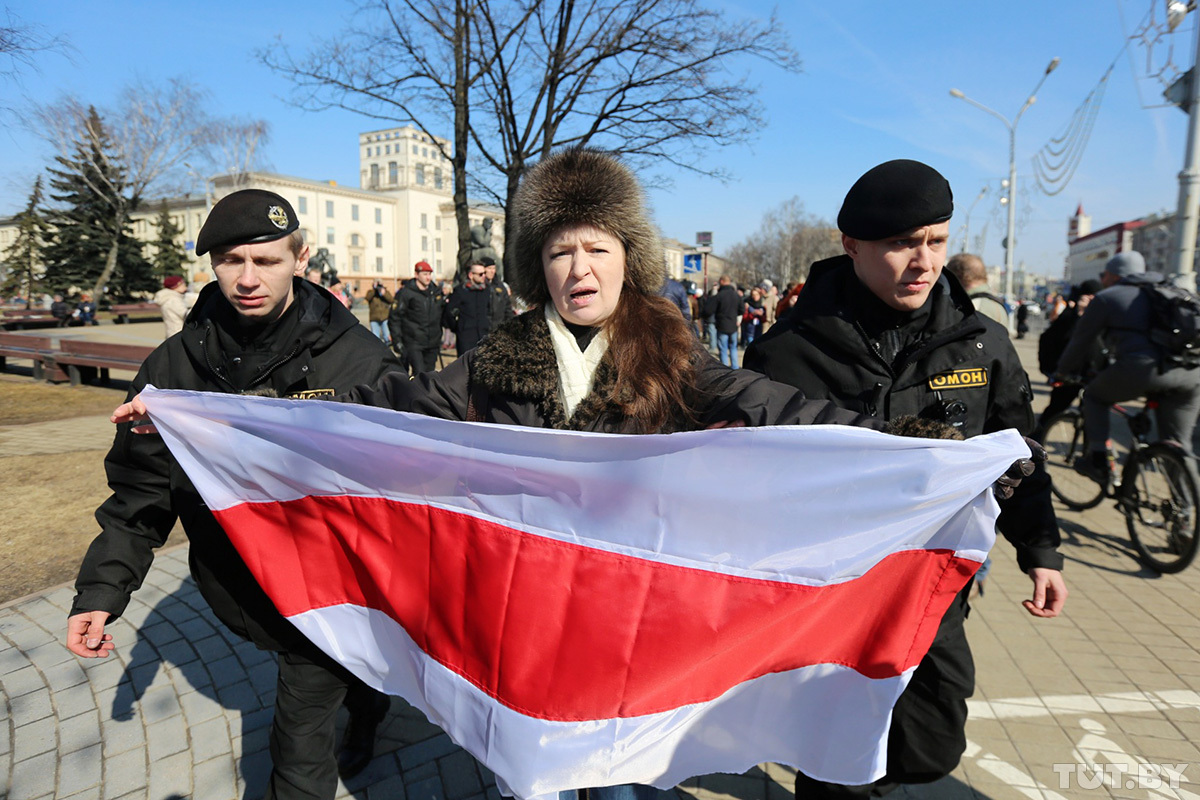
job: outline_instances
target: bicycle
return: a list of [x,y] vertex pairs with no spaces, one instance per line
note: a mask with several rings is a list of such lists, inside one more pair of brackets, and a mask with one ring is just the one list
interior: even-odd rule
[[1040,439],[1047,452],[1046,468],[1050,475],[1052,493],[1067,507],[1077,510],[1087,510],[1100,504],[1106,497],[1114,499],[1125,519],[1132,542],[1142,564],[1161,574],[1179,573],[1193,562],[1200,544],[1200,492],[1186,452],[1179,444],[1171,441],[1146,442],[1151,426],[1150,411],[1157,408],[1158,402],[1151,395],[1143,408],[1133,412],[1118,403],[1111,406],[1126,422],[1132,435],[1131,446],[1117,477],[1114,453],[1110,452],[1110,469],[1114,473],[1106,487],[1075,471],[1075,462],[1092,457],[1085,442],[1082,410],[1077,407],[1068,408],[1048,421]]

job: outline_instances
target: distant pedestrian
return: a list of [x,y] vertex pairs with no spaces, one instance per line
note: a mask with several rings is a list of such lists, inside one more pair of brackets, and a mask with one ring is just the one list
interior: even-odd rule
[[366,298],[368,305],[368,319],[372,333],[387,345],[391,343],[387,322],[394,297],[384,286],[382,282],[376,281],[366,294]]
[[456,333],[457,352],[460,357],[476,346],[490,331],[491,302],[486,283],[486,272],[483,264],[474,264],[469,266],[465,283],[454,290],[443,312],[443,323]]
[[69,304],[65,302],[62,293],[55,293],[50,308],[50,312],[56,321],[58,327],[65,327],[71,319],[71,310]]
[[84,292],[73,314],[74,319],[81,325],[98,325],[98,321],[96,318],[96,304],[94,303],[90,294]]
[[446,301],[440,287],[432,282],[433,269],[426,261],[420,261],[415,266],[415,278],[405,283],[397,295],[388,318],[393,347],[412,376],[435,370],[442,341],[442,314]]
[[721,276],[718,282],[718,291],[712,299],[714,323],[716,330],[718,352],[721,363],[735,368],[739,368],[738,351],[738,331],[744,307],[743,301],[728,276]]
[[765,317],[765,309],[761,287],[753,287],[749,297],[745,302],[745,309],[742,322],[742,341],[744,346],[749,346],[763,332]]
[[165,331],[165,338],[169,338],[182,330],[188,307],[184,297],[187,287],[182,277],[177,275],[170,275],[163,279],[163,287],[154,295],[154,302],[159,306],[163,319]]
[[486,256],[481,259],[485,272],[485,280],[489,297],[489,331],[495,329],[512,318],[514,314],[508,286],[504,282],[497,279],[497,267],[495,261],[490,256]]

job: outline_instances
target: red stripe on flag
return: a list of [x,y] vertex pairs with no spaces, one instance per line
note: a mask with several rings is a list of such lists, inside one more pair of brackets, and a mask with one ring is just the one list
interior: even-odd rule
[[460,513],[379,498],[309,497],[287,502],[243,504],[215,513],[255,575],[285,617],[344,603],[370,607],[393,617],[426,653],[505,705],[537,718],[566,721],[638,716],[714,699],[740,683],[770,673],[825,663],[845,665],[870,678],[890,678],[917,664],[932,641],[943,612],[979,565],[940,549],[891,554],[862,578],[825,586],[806,586],[734,576],[640,559],[540,537]]

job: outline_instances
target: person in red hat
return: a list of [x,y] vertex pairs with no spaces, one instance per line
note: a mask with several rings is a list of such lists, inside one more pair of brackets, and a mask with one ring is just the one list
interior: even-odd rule
[[388,318],[393,348],[413,376],[436,369],[442,338],[442,314],[446,299],[440,288],[433,283],[433,268],[423,259],[415,265],[415,280],[406,282],[397,295]]
[[165,330],[165,338],[169,338],[182,330],[188,308],[183,295],[187,290],[186,283],[180,275],[170,275],[163,279],[163,287],[154,296],[154,301],[159,307],[162,314]]

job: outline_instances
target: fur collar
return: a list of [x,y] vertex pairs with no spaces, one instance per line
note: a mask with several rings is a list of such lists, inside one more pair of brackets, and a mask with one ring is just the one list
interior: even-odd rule
[[611,399],[616,378],[615,369],[609,353],[600,361],[591,392],[581,401],[571,419],[567,419],[558,393],[558,371],[548,325],[541,307],[536,307],[504,324],[488,335],[476,348],[472,380],[477,381],[493,399],[504,398],[536,405],[547,426],[556,429],[594,430],[601,415],[611,419],[620,419],[620,409]]

